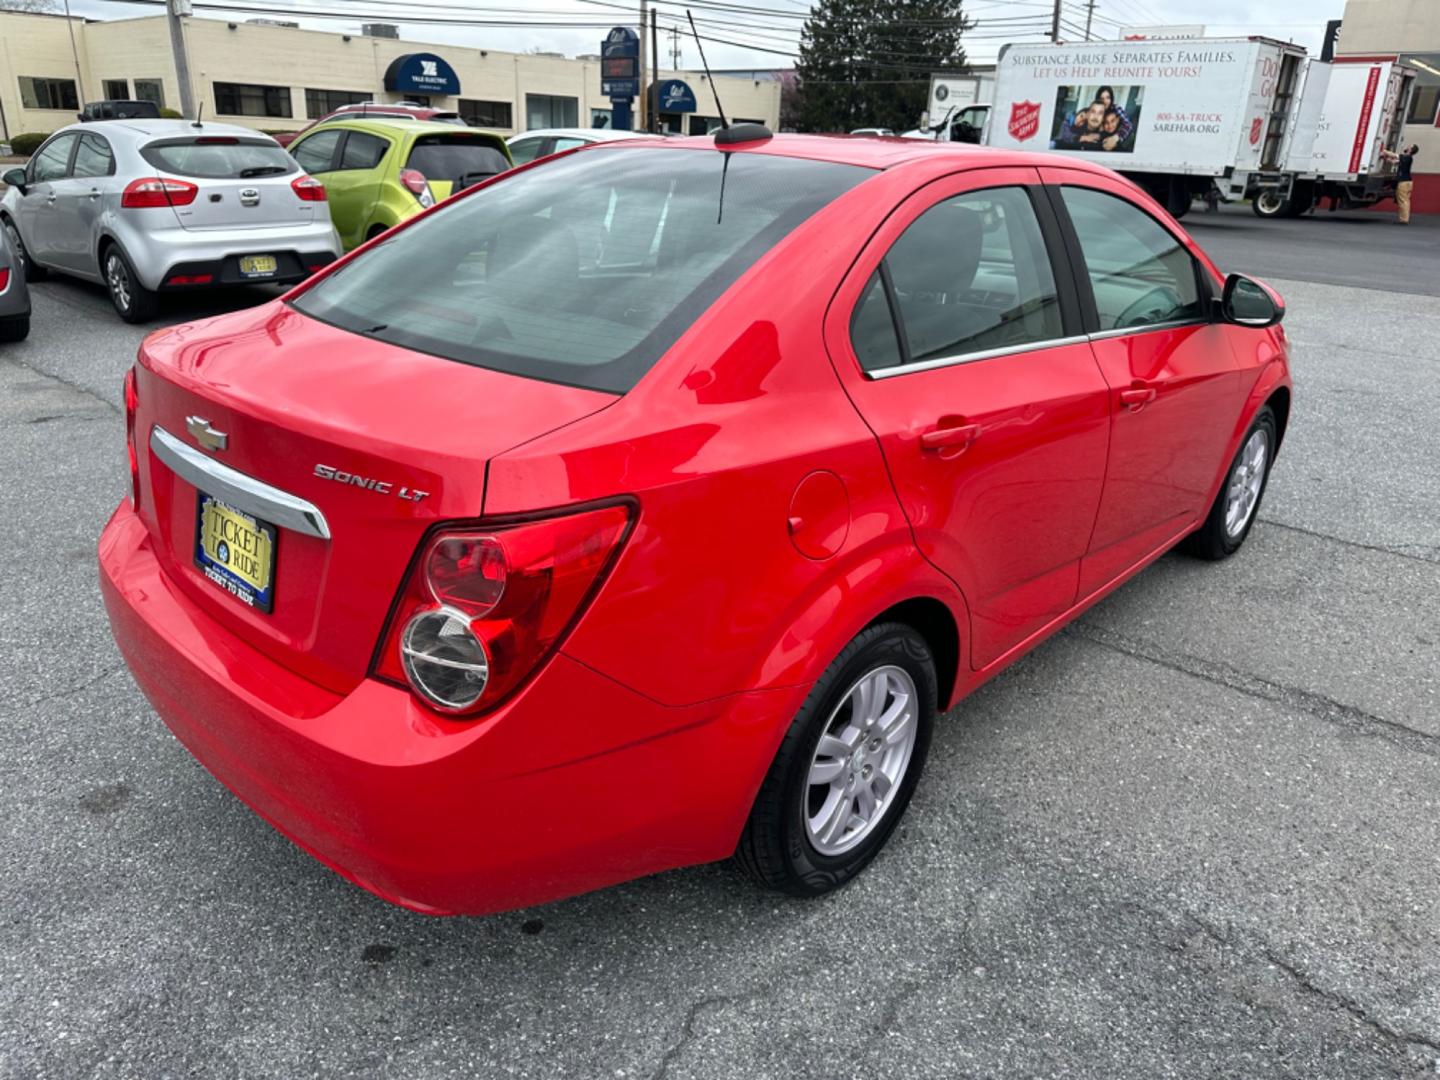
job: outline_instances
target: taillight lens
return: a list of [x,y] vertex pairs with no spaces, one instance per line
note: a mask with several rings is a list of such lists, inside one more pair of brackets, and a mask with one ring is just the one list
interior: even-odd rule
[[435,204],[435,200],[428,184],[427,178],[418,170],[406,168],[399,173],[399,181],[416,196],[422,207],[427,208]]
[[295,193],[302,201],[321,202],[327,201],[327,194],[323,183],[311,176],[303,174],[292,181],[291,186]]
[[4,292],[8,289],[10,277],[10,271],[9,267],[0,267],[0,292]]
[[132,508],[138,508],[139,500],[139,472],[135,436],[136,414],[138,406],[138,399],[135,369],[132,365],[124,377],[123,389],[126,429],[126,438],[131,484]]
[[561,639],[598,586],[628,532],[632,514],[628,505],[611,505],[584,512],[492,529],[462,528],[441,531],[428,540],[402,592],[378,654],[374,674],[409,687],[429,706],[452,715],[474,715],[496,705],[533,673]]
[[124,188],[120,204],[126,208],[156,208],[188,205],[194,201],[198,193],[198,185],[178,179],[157,177],[134,180]]

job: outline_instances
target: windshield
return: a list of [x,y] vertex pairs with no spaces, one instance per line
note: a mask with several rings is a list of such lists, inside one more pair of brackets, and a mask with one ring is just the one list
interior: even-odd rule
[[297,166],[285,150],[273,142],[247,141],[227,136],[201,137],[152,142],[139,151],[143,158],[158,169],[177,175],[216,179],[237,179],[286,174],[297,171]]
[[293,302],[297,310],[345,329],[462,362],[561,383],[620,393],[627,391],[726,288],[794,227],[874,172],[866,168],[768,155],[636,147],[587,150],[514,175],[427,216],[319,282]]
[[454,181],[467,177],[473,180],[490,176],[510,169],[510,163],[505,154],[492,143],[482,137],[429,135],[416,140],[407,161],[407,167],[419,171],[427,180]]

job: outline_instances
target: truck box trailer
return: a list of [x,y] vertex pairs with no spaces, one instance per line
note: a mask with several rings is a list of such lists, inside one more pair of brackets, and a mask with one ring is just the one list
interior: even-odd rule
[[1284,184],[1306,58],[1304,47],[1259,37],[1006,46],[999,55],[993,105],[982,138],[988,145],[1091,157],[1133,179],[1178,217],[1188,210],[1194,196],[1208,193],[1218,181],[1231,194],[1252,195]]
[[1255,197],[1253,208],[1261,217],[1298,216],[1327,201],[1333,210],[1366,207],[1394,195],[1396,168],[1383,152],[1398,149],[1415,82],[1415,70],[1393,62],[1310,62],[1307,66],[1293,136],[1286,162],[1286,182]]

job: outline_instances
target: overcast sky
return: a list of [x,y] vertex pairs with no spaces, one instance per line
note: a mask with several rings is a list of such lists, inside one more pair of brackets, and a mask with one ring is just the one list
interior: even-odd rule
[[[256,9],[225,13],[196,0],[195,15],[240,21],[262,16],[297,19],[306,27],[356,33],[362,21],[399,22],[404,40],[522,52],[531,50],[558,51],[570,56],[596,52],[606,26],[626,22],[625,5],[638,10],[638,0],[381,0],[213,0],[214,5],[230,4]],[[1095,2],[1093,29],[1096,37],[1116,37],[1121,25],[1204,25],[1209,36],[1258,34],[1297,41],[1318,54],[1325,21],[1342,16],[1345,0],[1101,0]],[[706,43],[706,55],[713,67],[789,67],[802,19],[809,6],[807,0],[732,0],[736,4],[768,10],[772,15],[755,15],[696,8],[702,35],[738,44]],[[972,61],[991,61],[1004,40],[1040,40],[1052,6],[1050,0],[965,0],[964,9],[978,23],[966,46]],[[420,13],[506,21],[595,22],[594,27],[478,27],[400,20],[400,11],[413,15]],[[71,0],[71,12],[95,18],[124,18],[160,13],[157,5],[97,0]],[[1064,0],[1070,39],[1082,38],[1086,0]],[[681,66],[699,67],[694,40],[680,40]],[[668,67],[671,40],[662,17],[661,64]],[[306,17],[306,9],[342,14],[340,18]],[[661,10],[683,18],[683,6],[668,2]],[[765,53],[738,43],[777,50]]]

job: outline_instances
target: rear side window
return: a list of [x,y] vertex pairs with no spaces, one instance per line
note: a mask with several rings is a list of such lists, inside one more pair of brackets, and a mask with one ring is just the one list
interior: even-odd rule
[[509,148],[512,158],[517,165],[529,162],[539,155],[542,147],[546,140],[543,136],[517,140],[510,144]]
[[486,139],[462,136],[428,135],[417,139],[410,152],[406,167],[417,170],[429,180],[444,181],[457,181],[464,177],[474,180],[494,175],[507,170],[511,165],[504,153]]
[[463,197],[393,236],[298,297],[293,305],[302,312],[345,329],[462,362],[556,382],[614,392],[628,391],[689,326],[760,256],[818,210],[874,172],[866,168],[759,154],[633,148],[591,150],[504,179],[475,197]]
[[94,178],[113,174],[115,166],[113,153],[107,141],[101,137],[88,133],[80,135],[79,142],[71,175],[77,178]]
[[1203,319],[1195,260],[1174,236],[1150,216],[1122,198],[1085,188],[1063,187],[1062,196],[1078,236],[1095,299],[1101,331],[1135,329],[1161,324]]
[[376,167],[383,158],[390,145],[388,140],[363,132],[351,131],[346,139],[339,166],[341,170],[357,169],[366,170]]
[[199,136],[153,142],[143,147],[140,152],[143,158],[155,168],[177,175],[214,179],[241,179],[288,174],[296,171],[295,164],[285,150],[275,143],[224,136]]
[[967,193],[932,206],[911,224],[891,248],[884,260],[891,288],[890,303],[901,325],[901,359],[880,330],[883,314],[888,314],[884,293],[873,279],[852,320],[852,341],[864,369],[872,371],[902,363],[925,363],[1063,338],[1063,322],[1049,257],[1030,197],[1022,187],[1006,187]]

